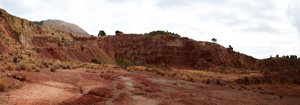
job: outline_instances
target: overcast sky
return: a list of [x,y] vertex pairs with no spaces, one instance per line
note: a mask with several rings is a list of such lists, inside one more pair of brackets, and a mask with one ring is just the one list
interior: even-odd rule
[[27,19],[32,21],[36,21],[48,19],[57,19],[76,24],[81,27],[89,33],[96,36],[100,30],[104,30],[108,34],[114,34],[115,30],[120,30],[126,33],[144,33],[156,30],[166,30],[180,34],[182,36],[191,38],[198,41],[211,41],[211,38],[216,38],[218,43],[226,47],[232,45],[234,50],[258,58],[268,58],[271,54],[273,57],[277,54],[282,55],[289,55],[294,54],[300,56],[300,4],[299,0],[0,0],[0,8],[4,9],[13,15]]

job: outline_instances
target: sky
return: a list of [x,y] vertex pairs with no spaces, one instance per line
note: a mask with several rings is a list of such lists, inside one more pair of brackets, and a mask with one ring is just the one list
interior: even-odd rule
[[138,34],[150,32],[154,30],[166,30],[180,34],[183,37],[187,37],[199,41],[211,41],[212,38],[216,38],[218,43],[225,47],[232,46],[235,51],[249,55],[259,59],[268,58],[271,56],[281,55],[297,55],[300,57],[300,0],[0,0],[0,7],[13,15],[33,21],[37,21],[49,19],[57,19],[76,24],[92,35],[97,35],[100,30],[104,30],[108,34],[113,35],[117,29],[126,33],[136,33]]

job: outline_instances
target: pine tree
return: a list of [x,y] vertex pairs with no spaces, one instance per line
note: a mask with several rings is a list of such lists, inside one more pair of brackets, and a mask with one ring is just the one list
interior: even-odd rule
[[120,33],[121,34],[124,32],[117,30],[115,32],[116,35]]
[[230,44],[228,49],[230,50],[233,50],[233,48]]
[[98,34],[98,38],[100,36],[106,36],[106,35],[105,31],[101,30],[100,30]]
[[213,38],[212,37],[212,42],[217,42],[217,39]]

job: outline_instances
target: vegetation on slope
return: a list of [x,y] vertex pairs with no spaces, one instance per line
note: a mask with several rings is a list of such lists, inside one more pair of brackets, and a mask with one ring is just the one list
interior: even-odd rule
[[166,31],[158,30],[157,31],[153,31],[148,33],[143,34],[145,35],[149,35],[151,36],[160,35],[168,35],[179,36],[180,38],[180,35],[176,33]]
[[98,64],[102,64],[102,62],[95,58],[93,58],[92,57],[91,62]]
[[121,67],[126,69],[128,66],[132,66],[137,64],[136,63],[135,61],[131,61],[126,59],[121,59],[117,61],[116,60],[116,64],[117,64]]

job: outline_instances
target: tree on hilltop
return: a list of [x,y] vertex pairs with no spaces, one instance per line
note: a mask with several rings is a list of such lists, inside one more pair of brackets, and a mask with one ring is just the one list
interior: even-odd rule
[[217,42],[217,39],[216,38],[212,38],[212,42]]
[[118,30],[116,30],[115,32],[116,36],[118,34],[123,34],[123,32]]
[[98,38],[100,36],[106,36],[106,35],[105,31],[101,30],[100,30],[98,34]]
[[290,59],[297,59],[297,55],[290,55]]
[[230,44],[228,49],[230,50],[233,50],[233,48]]
[[156,30],[158,31],[154,31],[147,33],[143,34],[145,35],[149,35],[151,36],[160,35],[168,35],[179,36],[180,38],[180,35],[176,33],[166,31]]

